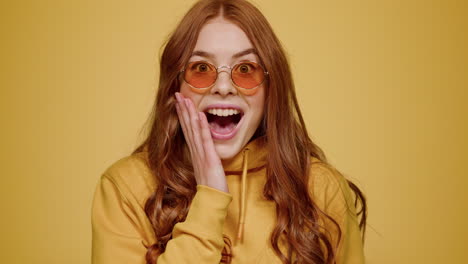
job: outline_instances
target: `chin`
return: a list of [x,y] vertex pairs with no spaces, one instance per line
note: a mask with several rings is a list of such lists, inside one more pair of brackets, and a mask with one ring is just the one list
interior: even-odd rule
[[230,143],[226,142],[215,142],[214,144],[216,152],[221,160],[227,160],[231,159],[237,155],[242,149],[245,146],[239,142],[234,142]]

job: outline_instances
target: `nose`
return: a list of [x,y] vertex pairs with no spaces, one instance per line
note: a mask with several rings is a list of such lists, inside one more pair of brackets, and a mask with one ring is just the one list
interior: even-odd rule
[[211,94],[218,94],[224,97],[230,94],[235,95],[237,95],[237,90],[233,85],[231,81],[231,74],[229,70],[230,69],[224,69],[224,68],[219,70],[217,79],[214,85],[211,89]]

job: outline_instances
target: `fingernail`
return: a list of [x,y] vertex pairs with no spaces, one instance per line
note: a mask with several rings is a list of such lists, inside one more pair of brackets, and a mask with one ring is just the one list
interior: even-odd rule
[[179,101],[180,101],[180,97],[177,91],[175,94],[176,99]]

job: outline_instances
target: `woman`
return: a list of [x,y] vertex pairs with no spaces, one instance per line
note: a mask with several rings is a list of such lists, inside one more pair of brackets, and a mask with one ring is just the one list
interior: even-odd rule
[[[153,112],[152,126],[146,141],[129,156],[113,164],[103,175],[96,191],[93,206],[93,263],[302,263],[364,263],[361,237],[365,232],[366,207],[364,198],[358,189],[327,162],[321,149],[309,139],[296,98],[290,69],[282,47],[265,18],[254,6],[243,0],[201,0],[188,11],[167,42],[161,58],[159,88]],[[356,201],[361,201],[361,222],[357,222]]]

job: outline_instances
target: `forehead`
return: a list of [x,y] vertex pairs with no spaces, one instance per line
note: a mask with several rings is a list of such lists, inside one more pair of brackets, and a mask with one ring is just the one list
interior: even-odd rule
[[[233,23],[223,20],[215,20],[217,21],[209,22],[203,26],[200,32],[195,46],[194,51],[201,51],[211,53],[215,57],[211,59],[225,61],[233,57],[233,55],[248,49],[253,49],[253,45],[243,30]],[[254,53],[250,53],[244,56],[254,58],[256,57]]]

